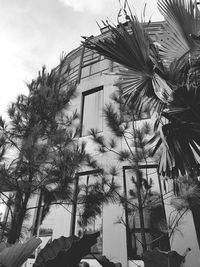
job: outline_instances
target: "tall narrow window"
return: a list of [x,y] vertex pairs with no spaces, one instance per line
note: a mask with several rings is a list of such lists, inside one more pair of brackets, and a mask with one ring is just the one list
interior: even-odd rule
[[[78,186],[77,195],[77,202],[76,204],[77,208],[76,213],[75,232],[75,236],[82,237],[85,233],[88,234],[94,233],[99,231],[100,235],[98,238],[97,243],[91,249],[92,254],[102,254],[102,218],[101,214],[102,210],[102,206],[95,205],[95,199],[98,199],[99,194],[102,189],[101,178],[102,180],[101,170],[94,170],[92,171],[88,171],[82,172],[78,174],[78,179],[77,188]],[[89,258],[92,256],[88,255],[87,257]],[[90,200],[93,199],[94,203]]]
[[145,165],[140,167],[140,177],[138,181],[134,170],[129,166],[123,167],[124,173],[124,190],[127,200],[125,207],[127,241],[128,259],[140,259],[140,255],[147,249],[152,249],[158,247],[162,250],[169,250],[169,242],[168,235],[164,233],[167,228],[166,219],[161,190],[159,178],[157,174],[157,170],[156,165],[151,165],[147,166]]
[[103,88],[102,86],[83,92],[82,112],[82,119],[81,128],[82,126],[81,136],[85,136],[88,135],[90,129],[97,129],[100,133],[103,129],[103,120],[102,116],[103,100]]

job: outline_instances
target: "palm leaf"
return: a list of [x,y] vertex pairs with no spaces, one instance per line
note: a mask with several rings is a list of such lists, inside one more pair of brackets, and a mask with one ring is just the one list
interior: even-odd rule
[[162,46],[161,53],[165,59],[169,62],[173,61],[173,60],[181,57],[193,49],[198,43],[194,40],[193,36],[198,36],[200,28],[200,22],[199,22],[197,9],[195,9],[192,0],[188,1],[182,0],[158,0],[158,8],[164,17],[166,22],[165,27],[167,34],[162,43],[161,44]]
[[151,251],[147,251],[142,255],[142,259],[144,262],[146,267],[160,267],[158,266],[167,267],[180,267],[184,261],[186,255],[182,256],[175,251],[171,251],[167,252],[161,251],[157,248]]
[[186,84],[188,75],[188,72],[190,68],[190,65],[188,59],[188,55],[186,55],[182,57],[177,59],[174,59],[166,69],[166,80],[170,83],[173,88],[175,87],[175,88],[183,85]]
[[169,103],[172,99],[172,90],[164,79],[160,77],[156,72],[153,76],[152,81],[153,86],[154,90],[155,93],[158,98],[159,99],[160,99],[162,103]]
[[177,175],[181,174],[183,175],[189,172],[195,172],[199,171],[200,153],[200,92],[199,87],[191,85],[181,86],[174,90],[172,96],[172,101],[169,103],[168,108],[163,111],[161,115],[169,121],[162,126],[158,139],[158,135],[156,135],[150,140],[150,144],[154,144],[157,137],[157,142],[153,151],[154,154],[160,149],[161,145],[163,149],[159,164],[159,172],[165,175]]
[[7,267],[20,267],[28,258],[31,255],[41,242],[41,240],[34,237],[31,237],[27,242],[23,244],[17,243],[9,247],[4,248],[0,253],[0,263]]
[[107,24],[110,33],[101,38],[86,38],[83,46],[96,51],[113,61],[122,65],[126,68],[120,70],[115,74],[119,75],[119,80],[116,85],[122,89],[123,95],[127,97],[127,101],[132,100],[137,106],[137,110],[140,110],[142,105],[141,99],[146,95],[149,99],[149,104],[151,101],[151,106],[156,107],[157,104],[162,102],[160,98],[161,98],[157,91],[155,93],[155,86],[151,84],[153,76],[155,81],[159,78],[155,74],[155,68],[161,72],[164,70],[159,57],[157,49],[148,35],[143,25],[138,20],[136,17],[131,15],[127,25],[121,23],[116,27]]
[[97,233],[89,234],[85,234],[81,239],[75,236],[65,237],[61,237],[46,245],[40,252],[33,266],[34,267],[74,267],[78,266],[78,264],[83,257],[90,253],[90,251],[91,247],[97,243],[97,239],[100,233],[96,232]]
[[86,47],[90,49],[95,50],[99,53],[102,54],[113,61],[136,71],[142,71],[148,73],[152,69],[149,64],[151,61],[149,57],[150,53],[150,43],[152,43],[145,31],[143,27],[139,22],[135,16],[130,22],[128,26],[121,23],[116,27],[106,24],[109,30],[109,34],[102,39],[90,38],[86,38],[83,44]]
[[191,122],[195,123],[199,123],[200,121],[200,89],[194,86],[183,86],[178,88],[173,92],[173,100],[170,104],[169,109],[164,113],[163,114],[167,119],[177,121],[182,121],[191,123]]
[[[163,131],[163,137],[160,136],[157,142],[153,153],[156,153],[162,145],[162,153],[160,158],[158,170],[160,174],[170,176],[184,175],[193,171],[195,172],[199,170],[199,158],[200,154],[199,150],[200,144],[200,135],[196,133],[196,125],[187,124],[183,123],[177,124],[168,123],[162,127]],[[200,130],[200,124],[199,127]]]
[[121,69],[115,74],[119,75],[119,79],[115,85],[119,87],[122,92],[122,96],[126,98],[126,104],[130,101],[132,106],[134,106],[134,109],[137,115],[140,115],[144,108],[148,106],[152,111],[158,111],[163,109],[166,103],[168,103],[171,99],[172,89],[168,85],[157,73],[153,73],[150,75],[146,75],[145,73],[139,72],[129,69]]
[[42,266],[46,262],[55,258],[61,250],[68,250],[71,246],[74,241],[79,240],[78,237],[74,236],[67,237],[61,236],[60,238],[56,239],[49,243],[49,241],[46,245],[39,253],[34,264],[34,266]]

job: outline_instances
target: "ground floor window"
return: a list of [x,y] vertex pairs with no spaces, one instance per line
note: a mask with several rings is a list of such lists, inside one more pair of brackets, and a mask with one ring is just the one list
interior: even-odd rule
[[168,236],[166,233],[167,228],[166,218],[159,177],[157,173],[157,165],[141,165],[139,171],[134,170],[131,166],[123,166],[123,172],[124,192],[126,200],[124,203],[125,209],[125,219],[127,239],[128,259],[140,259],[140,255],[146,250],[157,247],[163,250],[169,250],[170,246]]
[[[88,198],[96,197],[95,194],[98,193],[98,186],[101,185],[101,180],[102,178],[101,171],[97,170],[89,171],[82,172],[77,175],[77,180],[75,192],[77,193],[76,198],[76,207],[75,211],[76,215],[75,217],[74,234],[79,237],[81,237],[85,234],[89,234],[94,233],[100,231],[100,236],[98,239],[97,244],[93,246],[91,250],[92,254],[102,254],[102,243],[103,221],[103,217],[101,214],[102,210],[102,206],[94,209],[91,204],[92,200]],[[88,218],[90,214],[97,214],[92,218]],[[88,254],[87,258],[94,257]],[[87,200],[89,204],[90,202],[89,206],[84,206],[87,205]]]

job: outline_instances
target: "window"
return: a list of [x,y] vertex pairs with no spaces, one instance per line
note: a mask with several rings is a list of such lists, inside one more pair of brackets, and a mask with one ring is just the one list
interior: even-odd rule
[[97,129],[100,133],[103,129],[103,119],[102,115],[103,103],[103,86],[101,86],[85,92],[83,92],[82,99],[82,109],[81,128],[81,136],[87,136],[91,128]]
[[138,184],[134,170],[129,166],[123,167],[124,191],[127,201],[124,205],[125,207],[126,235],[127,233],[127,244],[128,258],[135,260],[140,259],[140,255],[144,252],[144,248],[150,250],[158,246],[162,250],[169,250],[170,247],[169,242],[168,235],[164,233],[167,226],[166,221],[166,217],[163,202],[161,191],[160,182],[159,178],[157,174],[157,165],[145,165],[140,167],[141,175],[142,178]]
[[[89,206],[85,205],[87,197],[91,199],[98,195],[99,190],[98,189],[98,184],[101,188],[101,182],[102,176],[100,170],[94,170],[82,172],[78,174],[78,180],[75,191],[77,192],[76,199],[76,205],[75,214],[76,212],[75,221],[75,229],[74,234],[79,237],[82,237],[85,233],[89,234],[94,233],[99,231],[100,235],[98,238],[97,243],[91,249],[92,254],[102,254],[102,234],[103,220],[101,215],[99,214],[96,215],[95,218],[88,218],[88,212],[93,214],[94,209],[96,211],[91,204]],[[86,258],[90,258],[89,254]],[[100,207],[101,212],[103,207]],[[88,203],[91,203],[90,199]],[[83,212],[86,211],[86,213]]]

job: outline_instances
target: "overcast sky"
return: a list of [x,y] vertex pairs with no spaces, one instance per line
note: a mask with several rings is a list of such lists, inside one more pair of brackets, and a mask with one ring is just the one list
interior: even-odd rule
[[[0,101],[0,114],[5,114],[9,102],[13,101],[18,94],[23,93],[27,94],[25,83],[37,76],[37,73],[44,64],[49,69],[55,67],[59,61],[59,57],[62,51],[66,53],[79,46],[81,40],[81,36],[97,35],[99,31],[96,21],[100,23],[108,18],[112,21],[116,23],[116,18],[120,8],[120,4],[119,0],[0,0],[0,84],[1,88]],[[162,20],[161,16],[156,8],[156,0],[129,0],[129,4],[135,9],[139,16],[142,11],[145,3],[147,1],[146,16],[148,19],[151,15],[153,21]]]

